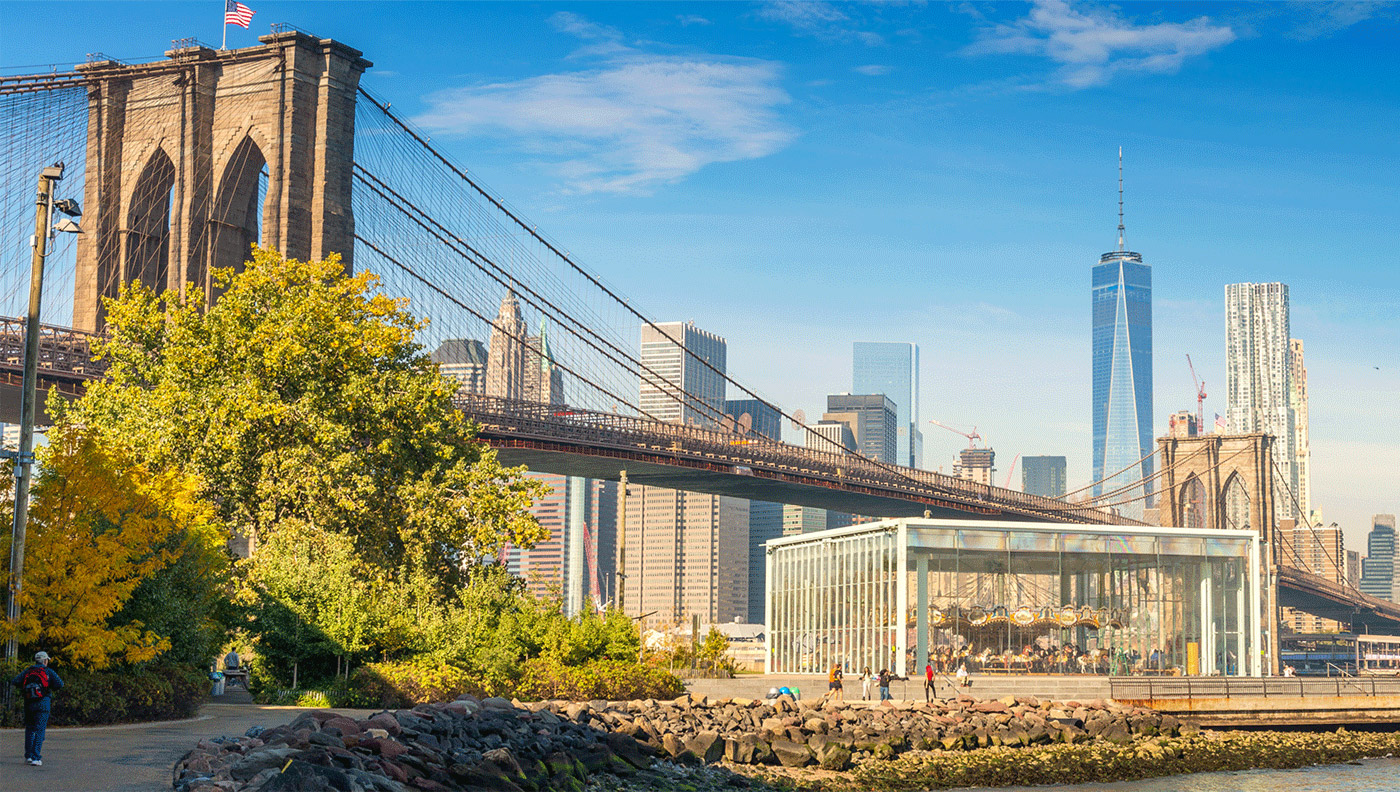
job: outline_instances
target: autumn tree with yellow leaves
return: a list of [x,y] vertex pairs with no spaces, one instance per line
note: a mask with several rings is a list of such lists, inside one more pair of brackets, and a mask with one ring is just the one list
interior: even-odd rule
[[[137,589],[187,555],[209,558],[218,569],[217,550],[224,540],[208,505],[197,497],[192,479],[178,473],[153,474],[99,444],[78,428],[68,426],[55,432],[52,444],[41,452],[41,471],[33,488],[18,636],[20,644],[42,646],[71,666],[101,670],[115,663],[143,663],[172,648],[169,636],[136,618],[122,616]],[[0,545],[8,556],[8,534]],[[7,639],[11,624],[0,626]]]

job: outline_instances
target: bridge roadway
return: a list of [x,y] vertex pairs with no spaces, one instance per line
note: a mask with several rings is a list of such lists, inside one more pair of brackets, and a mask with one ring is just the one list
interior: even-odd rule
[[1031,520],[1104,525],[1142,525],[1103,510],[1075,506],[1064,501],[991,486],[933,472],[878,463],[855,455],[820,451],[779,442],[762,436],[537,403],[463,394],[455,401],[459,409],[480,426],[480,437],[497,449],[502,462],[537,471],[616,481],[624,468],[633,483],[885,517],[917,517],[929,512],[936,517]]
[[[878,464],[852,456],[820,452],[756,437],[610,414],[464,394],[456,405],[480,427],[480,437],[497,449],[503,462],[540,471],[615,481],[625,468],[631,482],[886,517],[919,516],[926,510],[938,516],[995,519],[1001,518],[1131,525],[1132,521],[1096,510],[930,472]],[[1280,566],[1278,579],[1280,604],[1352,624],[1355,630],[1400,634],[1400,605],[1361,594],[1356,590],[1294,568]],[[53,389],[66,396],[78,396],[90,381],[103,377],[106,365],[90,358],[88,333],[47,324],[40,329],[40,404]],[[0,316],[0,422],[18,423],[24,344],[24,319]]]

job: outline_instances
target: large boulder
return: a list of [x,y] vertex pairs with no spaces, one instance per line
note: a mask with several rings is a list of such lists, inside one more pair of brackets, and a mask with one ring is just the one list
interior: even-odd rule
[[779,739],[773,741],[771,748],[773,753],[782,765],[788,767],[802,767],[811,763],[814,758],[811,751],[805,744],[801,744],[788,740]]

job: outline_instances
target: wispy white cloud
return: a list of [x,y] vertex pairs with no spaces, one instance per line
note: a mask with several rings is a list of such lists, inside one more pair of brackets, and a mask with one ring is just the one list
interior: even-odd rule
[[701,16],[692,14],[677,15],[677,20],[682,26],[701,25],[708,25],[712,24],[711,20]]
[[756,11],[760,18],[790,26],[796,33],[828,41],[857,41],[872,47],[885,43],[883,37],[872,31],[861,30],[855,21],[845,12],[834,4],[823,0],[770,0]]
[[1285,34],[1291,38],[1306,40],[1329,37],[1360,23],[1381,15],[1395,15],[1397,4],[1371,0],[1364,2],[1299,2],[1288,4],[1286,10],[1297,19],[1295,26]]
[[891,69],[888,65],[876,64],[869,64],[854,67],[853,70],[861,74],[868,76],[882,76],[890,73]]
[[1204,16],[1180,23],[1168,22],[1137,24],[1107,9],[1073,5],[1067,0],[1037,0],[1027,16],[1010,24],[996,24],[984,30],[979,40],[965,50],[970,54],[1023,54],[1043,57],[1059,65],[1050,78],[1052,84],[1078,89],[1105,84],[1118,74],[1127,72],[1172,73],[1180,69],[1186,59],[1212,51],[1235,40],[1237,35],[1229,26],[1216,24]]
[[711,164],[759,158],[783,149],[796,133],[780,120],[777,109],[790,99],[781,86],[782,66],[776,62],[705,54],[687,55],[656,54],[626,43],[619,32],[565,11],[552,16],[551,25],[586,42],[573,58],[591,61],[588,67],[508,82],[488,83],[441,91],[425,97],[430,109],[415,120],[436,134],[495,136],[537,157],[562,180],[567,190],[577,193],[643,193],[684,178]]

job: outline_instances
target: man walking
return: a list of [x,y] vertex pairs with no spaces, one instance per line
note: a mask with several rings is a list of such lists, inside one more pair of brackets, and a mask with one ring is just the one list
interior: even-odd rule
[[40,651],[34,655],[34,664],[27,668],[12,680],[12,685],[20,689],[20,694],[24,702],[25,738],[25,758],[28,765],[42,766],[41,750],[51,710],[52,693],[62,688],[64,683],[55,672],[47,667],[50,659],[46,652]]

